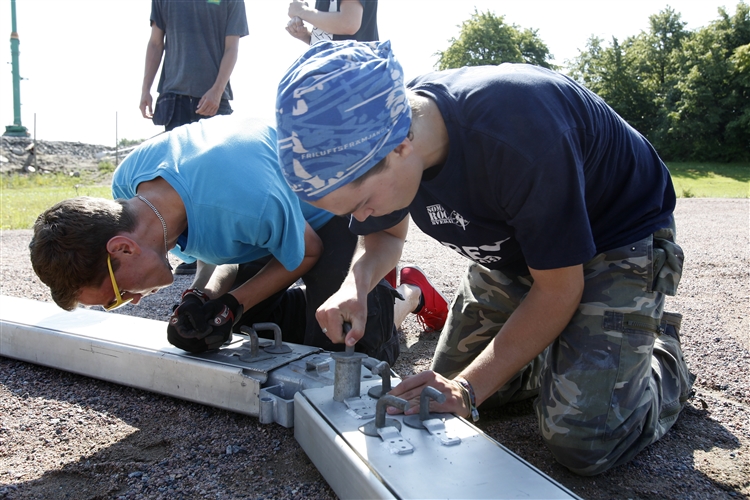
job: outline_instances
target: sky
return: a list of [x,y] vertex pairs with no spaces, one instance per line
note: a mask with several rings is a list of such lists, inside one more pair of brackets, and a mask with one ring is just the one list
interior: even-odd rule
[[[17,30],[20,39],[21,111],[22,124],[40,140],[81,142],[114,146],[118,139],[147,139],[164,130],[141,116],[139,105],[146,47],[149,35],[150,0],[16,0]],[[450,39],[458,36],[461,22],[470,18],[475,9],[504,16],[505,22],[526,29],[533,29],[546,44],[558,65],[577,56],[592,35],[602,38],[608,45],[613,36],[620,40],[648,30],[648,17],[670,7],[679,13],[688,30],[696,30],[719,18],[718,9],[723,6],[731,16],[735,13],[738,0],[380,0],[378,15],[380,40],[390,39],[395,54],[402,64],[407,79],[434,69],[437,59],[436,52],[448,48]],[[231,103],[236,113],[273,120],[277,84],[287,69],[305,50],[305,45],[285,32],[288,0],[245,0],[250,35],[241,39],[238,62],[231,78],[235,98]],[[13,124],[13,102],[10,41],[1,51],[4,71],[0,77],[0,127]],[[11,33],[11,1],[0,2],[0,32]],[[156,83],[151,91],[156,101]]]

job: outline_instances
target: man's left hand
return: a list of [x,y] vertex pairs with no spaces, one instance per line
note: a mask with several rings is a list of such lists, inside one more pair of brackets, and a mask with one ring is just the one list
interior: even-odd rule
[[223,89],[217,90],[211,88],[203,95],[197,107],[196,112],[197,114],[205,116],[214,116],[218,111],[223,93]]
[[[430,401],[430,412],[452,413],[464,417],[468,416],[470,410],[464,403],[463,395],[458,383],[444,377],[436,372],[430,370],[405,378],[388,393],[408,401],[410,405],[405,414],[418,414],[420,407],[420,396],[424,387],[429,386],[433,387],[445,395],[446,399],[444,403],[440,404],[435,401]],[[401,410],[394,408],[388,408],[388,413],[400,413]]]

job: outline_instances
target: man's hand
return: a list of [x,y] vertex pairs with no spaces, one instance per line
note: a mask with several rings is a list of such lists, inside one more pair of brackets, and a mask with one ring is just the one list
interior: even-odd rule
[[[179,309],[175,311],[168,327],[168,339],[171,344],[184,350],[195,353],[218,348],[231,337],[232,327],[242,315],[243,310],[242,306],[233,295],[227,293],[214,300],[209,300],[198,309],[190,308],[190,315],[186,311],[182,316],[177,314]],[[174,319],[176,314],[178,319]]]
[[307,2],[299,0],[294,0],[289,4],[288,11],[288,15],[291,19],[295,17],[302,18],[305,12],[309,10]]
[[198,104],[196,111],[197,114],[210,117],[215,115],[218,111],[223,93],[223,88],[218,90],[212,87],[202,97]]
[[300,40],[309,45],[311,38],[311,33],[309,29],[305,26],[302,20],[298,17],[292,17],[287,24],[286,29],[289,34],[295,38]]
[[140,109],[144,118],[151,119],[153,118],[153,100],[150,92],[145,92],[145,90],[142,94],[140,104]]
[[[183,292],[180,304],[174,308],[173,313],[169,321],[170,325],[174,325],[178,332],[191,332],[199,328],[205,328],[206,321],[201,312],[201,308],[210,299],[203,291],[196,289],[188,289]],[[185,336],[196,336],[193,334],[189,334]]]
[[[421,391],[427,386],[433,387],[445,395],[446,399],[444,403],[440,404],[433,400],[430,401],[430,412],[454,413],[459,416],[467,417],[471,410],[465,405],[462,391],[459,384],[433,371],[429,370],[413,376],[404,378],[389,394],[409,401],[410,407],[404,414],[410,415],[419,413]],[[391,407],[387,409],[388,413],[401,413],[398,409]]]
[[[366,296],[360,301],[357,296],[355,287],[349,286],[345,283],[340,290],[333,295],[316,310],[316,318],[324,332],[333,343],[341,343],[345,341],[346,345],[353,346],[364,334],[367,318],[367,300]],[[344,338],[343,323],[351,323],[351,329]]]

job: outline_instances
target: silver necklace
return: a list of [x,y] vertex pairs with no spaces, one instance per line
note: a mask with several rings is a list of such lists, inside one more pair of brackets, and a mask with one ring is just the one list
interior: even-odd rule
[[160,221],[162,225],[163,229],[164,241],[165,253],[168,253],[167,236],[167,227],[166,223],[164,219],[154,205],[148,200],[144,197],[137,194],[136,197],[138,198],[151,208]]

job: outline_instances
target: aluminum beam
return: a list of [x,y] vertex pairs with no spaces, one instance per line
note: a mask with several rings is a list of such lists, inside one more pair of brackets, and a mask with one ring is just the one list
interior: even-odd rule
[[260,357],[248,359],[247,337],[235,335],[230,345],[214,352],[194,355],[171,346],[166,339],[166,323],[152,320],[80,308],[71,312],[63,311],[54,304],[0,295],[0,355],[224,409],[261,418],[262,423],[275,422],[287,427],[293,426],[293,395],[300,388],[333,385],[333,373],[331,356],[318,348],[291,344],[291,353],[269,354],[262,349],[273,344],[270,340],[260,339]]
[[[166,323],[86,309],[67,312],[50,303],[0,296],[0,355],[258,417],[261,423],[275,422],[287,427],[294,426],[295,438],[340,498],[490,498],[569,499],[578,497],[461,418],[449,415],[429,421],[429,431],[402,425],[399,431],[389,424],[370,437],[359,429],[374,418],[377,400],[370,396],[382,381],[364,366],[360,367],[360,396],[342,401],[334,401],[335,360],[328,351],[287,343],[290,352],[277,354],[262,349],[273,345],[273,341],[261,339],[258,354],[250,349],[247,337],[235,335],[231,344],[209,354],[191,355],[166,343]],[[369,359],[363,365],[375,366],[378,361]],[[399,415],[392,420],[403,422]]]
[[[299,391],[295,396],[295,438],[340,498],[389,498],[536,499],[570,499],[579,497],[489,437],[464,419],[444,414],[445,435],[460,439],[460,443],[447,445],[426,430],[403,425],[393,439],[403,450],[412,447],[413,451],[402,454],[382,438],[365,435],[360,429],[369,419],[360,416],[374,412],[375,400],[368,396],[368,388],[378,385],[377,381],[363,380],[356,413],[351,401],[339,402],[333,400],[333,389],[329,387]],[[400,423],[404,421],[403,416],[389,416]],[[361,409],[369,404],[371,412]]]

